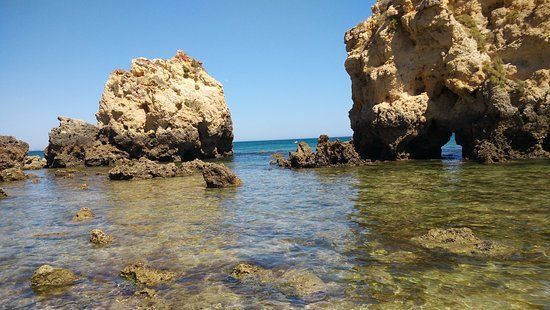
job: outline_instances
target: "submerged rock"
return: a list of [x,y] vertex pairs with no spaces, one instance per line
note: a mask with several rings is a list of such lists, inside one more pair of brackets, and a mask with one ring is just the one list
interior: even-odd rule
[[44,291],[49,289],[71,285],[76,281],[78,277],[71,271],[67,269],[60,268],[56,268],[49,265],[42,265],[36,270],[30,280],[32,288],[38,291]]
[[99,127],[92,125],[80,120],[63,117],[57,117],[60,122],[59,127],[52,129],[49,135],[49,144],[45,151],[45,157],[47,161],[47,166],[51,168],[58,168],[85,166],[107,166],[122,158],[127,158],[128,154],[116,148],[109,144],[106,138],[101,136]]
[[120,276],[126,279],[131,280],[135,282],[140,285],[149,286],[155,286],[167,282],[171,281],[174,277],[174,273],[168,271],[162,270],[158,270],[151,267],[142,262],[137,262],[127,266],[120,272]]
[[550,17],[550,11],[545,1],[524,1],[517,5],[504,1],[420,1],[378,0],[374,6],[372,16],[346,33],[345,38],[347,57],[345,66],[352,82],[353,107],[349,113],[355,146],[361,157],[376,160],[420,159],[441,158],[441,150],[454,132],[457,143],[462,146],[462,157],[487,162],[516,158],[550,158],[550,70],[546,55],[550,54],[547,22]]
[[471,229],[467,228],[452,228],[448,229],[431,229],[423,236],[412,238],[413,241],[428,249],[439,249],[450,253],[463,255],[476,256],[488,256],[492,257],[509,255],[513,253],[512,249],[489,240],[480,239],[474,235]]
[[253,264],[247,263],[239,263],[232,269],[231,276],[248,285],[255,285],[266,286],[279,291],[285,295],[297,297],[306,300],[314,299],[324,296],[326,289],[326,284],[318,277],[310,271],[293,269],[285,271],[283,270],[269,270]]
[[62,170],[58,170],[54,172],[54,174],[56,177],[65,178],[74,178],[74,174],[78,171],[77,170],[69,169],[64,169]]
[[85,183],[82,184],[78,187],[83,190],[88,190],[89,188],[89,186]]
[[15,168],[10,168],[2,170],[0,170],[0,182],[6,182],[23,180],[27,178],[27,177],[22,170],[18,167],[13,167]]
[[40,156],[26,156],[23,168],[25,170],[37,170],[45,168],[47,166],[47,162],[45,158],[40,158]]
[[217,164],[211,163],[203,166],[202,171],[203,177],[206,183],[206,188],[220,188],[240,186],[242,183],[240,179],[236,175],[236,174],[223,164]]
[[81,209],[77,211],[77,212],[73,218],[73,221],[82,221],[86,220],[91,219],[95,216],[91,209],[86,207],[82,207]]
[[112,236],[108,235],[101,230],[99,229],[94,229],[90,231],[90,242],[95,244],[98,245],[106,245],[112,242],[114,238]]
[[1,188],[0,189],[0,199],[3,198],[4,198],[8,197],[7,193]]
[[282,167],[291,168],[313,168],[333,166],[354,166],[368,164],[369,162],[361,159],[355,150],[353,142],[330,141],[328,136],[322,134],[318,139],[316,153],[314,153],[308,144],[304,142],[299,142],[296,152],[291,152],[288,159],[286,160],[280,156],[274,156],[274,163]]

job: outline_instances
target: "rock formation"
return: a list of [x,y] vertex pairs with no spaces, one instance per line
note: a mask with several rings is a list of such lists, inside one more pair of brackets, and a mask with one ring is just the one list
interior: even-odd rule
[[175,57],[167,60],[138,58],[133,60],[130,71],[116,70],[111,74],[105,86],[97,116],[99,125],[111,144],[128,153],[133,158],[146,157],[153,160],[168,161],[188,160],[196,158],[213,158],[232,154],[232,122],[229,110],[225,103],[222,85],[206,73],[201,63],[179,50]]
[[159,163],[142,157],[141,159],[133,161],[128,160],[118,163],[114,168],[109,171],[109,178],[112,180],[122,180],[141,179],[162,178],[182,176],[188,176],[200,170],[206,163],[200,160],[194,160],[176,165],[175,163]]
[[174,277],[174,273],[168,271],[155,269],[149,266],[143,262],[136,262],[125,267],[120,273],[121,277],[135,282],[136,284],[144,286],[155,286],[167,282],[171,281]]
[[0,199],[3,198],[9,197],[8,196],[8,195],[1,187],[0,190]]
[[209,164],[203,166],[202,171],[203,177],[206,183],[206,188],[220,188],[240,186],[242,183],[240,179],[236,176],[234,172],[224,165],[220,164],[209,163]]
[[328,136],[322,135],[318,138],[316,152],[314,153],[308,144],[304,142],[299,143],[296,151],[289,154],[289,158],[285,159],[280,155],[274,155],[274,160],[271,162],[282,167],[291,168],[311,168],[333,166],[355,166],[369,163],[362,159],[357,153],[352,142],[330,141]]
[[77,222],[91,219],[95,216],[93,212],[90,208],[84,207],[82,207],[82,208],[78,210],[73,218],[73,221],[77,221]]
[[40,158],[40,156],[26,156],[23,167],[23,170],[37,170],[42,169],[47,166],[47,162],[45,158]]
[[112,242],[115,239],[111,236],[106,234],[106,233],[99,229],[94,229],[90,231],[90,242],[95,244],[98,245],[106,245]]
[[7,181],[13,181],[25,179],[26,177],[22,171],[27,153],[29,148],[28,144],[11,136],[0,136],[0,182]]
[[71,271],[66,269],[60,268],[56,268],[49,265],[41,265],[35,272],[31,278],[31,287],[38,291],[43,291],[58,287],[66,286],[72,284],[77,280],[77,276]]
[[44,153],[49,167],[104,166],[112,165],[116,161],[122,159],[138,159],[144,157],[154,161],[169,162],[184,161],[199,158],[211,158],[232,155],[232,122],[229,110],[225,103],[222,85],[206,73],[201,63],[179,50],[175,57],[167,60],[138,58],[133,60],[130,71],[116,70],[110,75],[104,89],[97,114],[98,126],[78,120],[59,116],[60,126],[50,131],[49,144]]
[[487,162],[516,158],[550,158],[549,118],[550,114],[550,59],[545,56],[550,54],[550,4],[545,0],[512,0],[508,1],[486,0],[378,0],[372,9],[372,16],[346,33],[345,40],[348,57],[344,65],[352,80],[352,95],[354,103],[350,116],[356,149],[363,158],[377,159],[440,158],[441,148],[454,133],[458,144],[462,146],[462,157]]

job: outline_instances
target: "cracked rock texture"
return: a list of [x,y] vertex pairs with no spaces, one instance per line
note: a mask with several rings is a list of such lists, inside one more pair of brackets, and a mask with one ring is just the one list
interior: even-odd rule
[[25,159],[27,155],[29,147],[27,143],[16,139],[15,137],[9,136],[0,136],[0,182],[15,181],[25,179],[26,177],[22,170],[25,163]]
[[201,63],[179,50],[175,57],[168,59],[152,59],[138,58],[133,60],[130,71],[116,70],[109,76],[100,102],[99,111],[96,115],[100,126],[110,142],[118,148],[127,152],[132,158],[147,157],[152,160],[167,161],[187,160],[197,158],[211,158],[232,155],[232,122],[229,110],[225,102],[222,85],[206,73]]
[[345,67],[352,80],[353,107],[349,113],[356,149],[363,158],[390,160],[413,158],[441,158],[441,148],[454,133],[458,144],[462,146],[463,157],[484,162],[491,162],[517,158],[550,158],[549,116],[550,82],[549,58],[542,55],[550,55],[550,2],[546,0],[378,0],[372,9],[372,16],[346,33],[345,40],[348,56]]

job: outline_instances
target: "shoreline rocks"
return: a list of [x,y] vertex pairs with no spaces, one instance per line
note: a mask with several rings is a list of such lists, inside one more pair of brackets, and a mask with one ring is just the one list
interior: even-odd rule
[[525,5],[512,5],[502,2],[476,0],[470,1],[424,1],[416,6],[409,0],[378,0],[373,7],[373,15],[346,33],[345,38],[347,57],[345,67],[351,79],[353,106],[349,113],[355,146],[362,158],[374,160],[435,159],[441,158],[441,147],[446,144],[454,132],[457,144],[462,145],[462,157],[487,163],[520,158],[550,158],[550,69],[545,58],[537,56],[550,54],[546,21],[550,18],[550,11],[545,3],[533,1]]
[[25,161],[23,166],[23,170],[39,170],[44,168],[47,166],[47,162],[45,158],[40,158],[40,156],[26,156]]
[[316,151],[315,154],[309,145],[303,141],[299,143],[296,151],[290,153],[288,159],[284,159],[283,155],[274,155],[274,159],[272,163],[285,168],[313,168],[326,167],[349,166],[356,166],[369,164],[369,161],[361,159],[355,150],[353,142],[342,142],[338,140],[330,141],[328,135],[321,135],[318,139]]
[[163,283],[171,281],[174,277],[174,273],[168,271],[162,270],[158,270],[151,267],[143,262],[136,262],[125,267],[120,273],[121,277],[134,282],[139,285],[146,286],[156,286]]
[[11,136],[0,136],[0,182],[16,181],[25,179],[26,177],[22,170],[29,148],[28,144]]
[[448,229],[430,229],[425,235],[413,238],[412,241],[428,249],[437,250],[442,250],[454,254],[473,256],[480,256],[497,257],[506,256],[512,254],[512,249],[492,241],[480,239],[474,235],[471,229],[467,228],[452,228]]
[[97,245],[106,245],[112,243],[114,239],[112,236],[106,234],[106,233],[99,229],[94,229],[90,231],[90,242]]
[[31,286],[34,290],[41,291],[45,291],[50,289],[62,287],[70,285],[74,283],[78,278],[73,272],[67,269],[60,268],[56,268],[49,265],[42,265],[36,270],[30,280]]
[[210,163],[203,166],[202,170],[202,174],[204,179],[206,183],[206,188],[218,188],[235,187],[239,186],[243,183],[236,175],[236,174],[223,164],[218,164]]
[[171,163],[161,163],[150,160],[146,158],[140,158],[139,160],[133,161],[128,160],[117,163],[117,165],[109,171],[109,178],[112,180],[125,180],[140,179],[163,178],[183,176],[187,176],[193,174],[207,164],[200,160],[196,160],[179,164]]
[[91,219],[95,217],[95,215],[91,209],[86,207],[82,207],[82,208],[78,210],[72,220],[77,222]]
[[9,197],[8,196],[8,195],[4,190],[3,188],[0,188],[0,199],[5,198]]

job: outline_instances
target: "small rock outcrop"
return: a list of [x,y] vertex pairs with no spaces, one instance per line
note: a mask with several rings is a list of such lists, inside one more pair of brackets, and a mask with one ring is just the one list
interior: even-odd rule
[[114,239],[112,236],[106,234],[106,233],[99,229],[94,229],[90,231],[90,242],[95,244],[98,245],[106,245],[111,243]]
[[441,147],[447,143],[453,133],[462,150],[462,157],[483,162],[492,162],[518,158],[550,158],[550,63],[545,55],[550,55],[550,8],[547,1],[417,0],[378,0],[372,8],[372,16],[346,33],[345,40],[348,57],[344,64],[352,82],[353,107],[349,113],[355,147],[362,158],[381,160],[441,158]]
[[8,195],[1,187],[0,190],[0,199],[3,198],[9,197],[8,196]]
[[50,289],[55,288],[66,286],[73,284],[78,278],[72,271],[66,269],[60,268],[56,268],[49,265],[42,265],[36,270],[30,280],[32,288],[38,291],[45,291]]
[[141,159],[134,161],[129,160],[117,163],[115,167],[109,171],[109,178],[113,180],[149,179],[154,178],[162,178],[182,176],[190,175],[202,168],[206,164],[200,160],[185,162],[179,164],[171,163],[161,163],[153,161],[143,157]]
[[171,281],[174,277],[174,273],[168,271],[162,270],[158,270],[151,267],[142,262],[137,262],[132,264],[125,267],[120,273],[121,277],[135,282],[136,284],[146,286],[155,286],[167,282]]
[[91,219],[95,216],[93,212],[90,208],[84,207],[82,207],[82,208],[78,210],[72,220],[77,222]]
[[472,256],[482,256],[497,257],[509,255],[513,253],[511,249],[490,240],[486,240],[480,239],[474,235],[471,229],[467,228],[452,228],[448,229],[431,229],[425,235],[411,239],[415,242],[428,249],[439,249],[449,253]]
[[284,159],[281,155],[275,155],[272,163],[276,164],[282,167],[291,168],[314,168],[334,166],[354,166],[366,164],[370,162],[362,159],[356,152],[352,141],[348,142],[342,142],[338,140],[330,141],[328,136],[322,134],[318,139],[316,151],[315,154],[306,142],[299,142],[296,152],[291,152],[288,159]]
[[28,151],[29,147],[28,144],[11,136],[0,136],[0,182],[14,181],[21,180],[26,178],[22,171]]
[[57,117],[60,122],[59,127],[52,129],[49,135],[49,144],[45,151],[45,157],[47,162],[47,166],[51,168],[60,168],[84,166],[107,166],[112,164],[117,160],[128,157],[128,154],[110,145],[107,140],[100,135],[100,130],[98,127],[80,120],[63,117]]
[[242,183],[241,181],[232,170],[222,164],[209,163],[209,164],[203,166],[202,171],[203,177],[206,183],[206,188],[220,188],[240,186]]
[[23,167],[23,170],[37,170],[45,168],[47,166],[47,162],[45,158],[41,158],[40,156],[26,156]]
[[100,126],[112,145],[127,152],[133,158],[146,157],[153,160],[166,161],[188,160],[198,158],[209,158],[232,155],[232,122],[229,110],[225,102],[222,85],[206,73],[201,63],[179,50],[174,58],[168,59],[152,59],[139,58],[132,60],[131,71],[115,70],[109,77],[100,102],[99,111],[96,116]]

